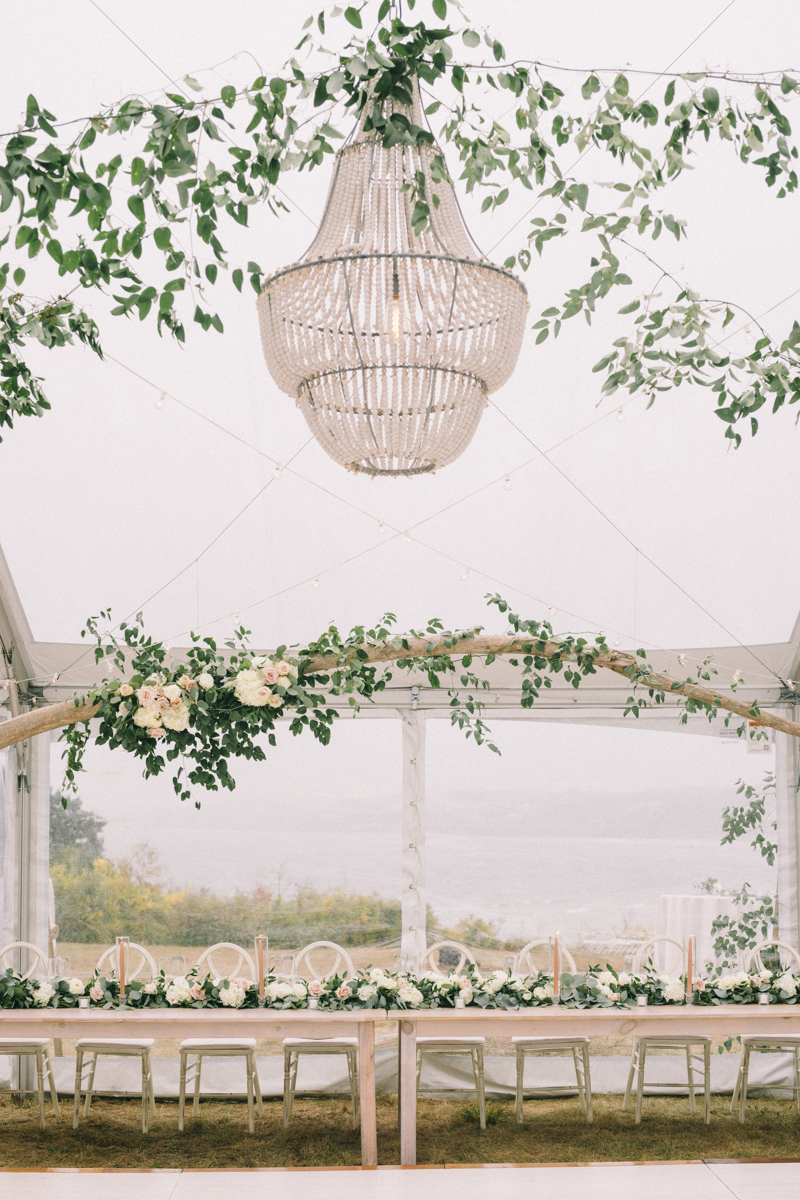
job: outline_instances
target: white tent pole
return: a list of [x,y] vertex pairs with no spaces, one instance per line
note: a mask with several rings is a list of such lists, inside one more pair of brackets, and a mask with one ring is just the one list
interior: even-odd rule
[[425,715],[421,710],[401,710],[403,767],[402,780],[402,836],[401,869],[402,888],[401,907],[402,930],[401,939],[401,970],[416,971],[427,944],[426,940],[425,813]]
[[[797,740],[782,733],[776,733],[776,770],[778,865],[778,920],[781,940],[796,947],[800,942],[800,794],[797,787],[800,782],[800,749]],[[792,717],[796,717],[797,705],[791,711]]]

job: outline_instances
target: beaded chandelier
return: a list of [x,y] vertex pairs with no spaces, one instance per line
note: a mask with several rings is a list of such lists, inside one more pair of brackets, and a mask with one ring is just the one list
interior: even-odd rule
[[[514,370],[523,337],[527,308],[526,288],[511,273],[489,262],[473,244],[462,220],[452,185],[431,179],[431,161],[440,151],[433,145],[383,147],[379,133],[365,131],[363,117],[339,152],[319,232],[303,259],[268,278],[257,302],[265,360],[276,384],[296,401],[316,439],[334,460],[351,471],[377,476],[410,476],[435,471],[459,458],[472,439],[488,394],[502,387]],[[437,194],[439,206],[431,205],[430,225],[417,236],[412,229],[413,185],[419,172],[424,174],[427,197]],[[417,86],[411,108],[386,100],[384,117],[397,110],[418,126],[423,122]]]

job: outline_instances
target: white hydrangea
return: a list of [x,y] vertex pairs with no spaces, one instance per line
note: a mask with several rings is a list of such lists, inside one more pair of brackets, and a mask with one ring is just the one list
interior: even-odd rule
[[43,1007],[47,1005],[55,993],[55,989],[48,983],[44,982],[39,984],[34,993],[34,1004],[39,1007]]
[[357,989],[357,996],[359,1000],[365,1001],[369,1000],[372,996],[376,995],[378,990],[377,987],[372,984],[365,984]]
[[294,985],[284,980],[278,980],[268,985],[265,992],[267,998],[271,1001],[278,999],[284,999],[293,995],[297,995],[294,989]]
[[158,989],[158,985],[155,981],[151,981],[145,985],[143,991],[147,994],[152,995],[157,993]]
[[166,989],[165,995],[167,1003],[172,1006],[177,1006],[191,1001],[190,985],[185,977],[177,976],[172,979]]
[[139,707],[133,717],[134,724],[142,728],[154,728],[161,727],[162,723],[162,713],[156,704],[150,704]]
[[250,706],[262,706],[266,705],[272,694],[271,690],[264,685],[263,673],[250,669],[238,672],[234,686],[234,693],[241,703]]
[[245,990],[237,984],[229,982],[227,987],[220,989],[219,995],[222,1006],[237,1008],[241,1006],[245,998]]
[[424,998],[421,991],[413,985],[409,983],[405,983],[398,989],[398,997],[401,1002],[412,1007],[417,1007],[423,1002]]
[[603,986],[609,986],[616,982],[615,977],[612,972],[606,970],[598,973],[595,977],[598,983]]
[[81,996],[84,992],[84,985],[83,981],[77,978],[72,978],[69,983],[69,990],[72,995]]
[[792,995],[796,994],[797,990],[798,981],[797,977],[788,972],[786,972],[775,981],[778,988],[787,993]]
[[684,1000],[685,996],[685,991],[683,983],[679,980],[672,980],[664,985],[664,997],[669,1002],[679,1002]]
[[740,972],[740,973],[723,976],[717,981],[716,986],[721,989],[726,990],[731,990],[740,985],[749,982],[749,978],[746,972]]
[[552,999],[554,995],[554,988],[552,983],[549,983],[543,986],[538,986],[533,989],[533,997],[539,1000]]
[[182,731],[187,729],[189,724],[190,711],[187,705],[182,701],[178,707],[171,707],[162,714],[162,720],[165,727],[174,731]]

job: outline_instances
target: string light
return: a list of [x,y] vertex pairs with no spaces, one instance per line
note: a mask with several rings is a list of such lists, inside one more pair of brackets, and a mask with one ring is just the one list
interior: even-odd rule
[[552,615],[555,614],[556,610],[552,605],[548,605],[548,613]]
[[241,622],[241,616],[239,612],[234,613],[234,620],[237,625]]
[[318,590],[320,586],[320,582],[318,578],[317,579],[316,577],[312,583],[312,587],[314,590]]
[[405,541],[406,544],[410,545],[412,542],[412,538],[409,532],[407,530],[404,535]]
[[616,415],[618,423],[624,420],[625,415],[622,409],[618,409]]
[[681,667],[686,667],[686,656],[682,654],[678,656],[678,662]]
[[155,401],[154,406],[157,410],[161,410],[164,408],[166,400],[166,393],[162,392],[157,400]]
[[741,678],[741,671],[737,669],[733,676],[733,682],[739,682]]
[[513,485],[510,477],[506,477],[503,484],[504,490],[508,491],[512,490]]
[[618,636],[614,639],[614,646],[618,647],[621,643],[621,639],[618,634]]
[[460,576],[460,579],[463,583],[467,580],[470,574],[470,569],[471,568],[467,567]]
[[58,681],[59,675],[58,673],[55,673],[50,681],[51,685],[55,685]]
[[276,480],[281,477],[282,469],[282,464],[279,462],[277,462],[273,470],[273,476]]
[[382,535],[385,531],[385,524],[381,521],[378,525],[378,532]]

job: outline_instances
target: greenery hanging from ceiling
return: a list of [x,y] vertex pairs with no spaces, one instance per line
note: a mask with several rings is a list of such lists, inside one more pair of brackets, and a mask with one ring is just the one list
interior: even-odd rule
[[[656,261],[654,243],[663,234],[682,240],[687,222],[659,206],[663,189],[700,163],[711,138],[761,175],[775,198],[797,190],[796,150],[787,113],[800,84],[789,71],[752,77],[714,71],[655,77],[636,97],[625,72],[585,71],[578,97],[551,81],[577,72],[520,58],[510,59],[494,35],[471,24],[457,0],[431,0],[436,26],[403,18],[400,3],[372,1],[309,17],[293,56],[277,73],[262,72],[243,90],[228,84],[212,97],[189,75],[156,102],[134,96],[84,119],[62,121],[30,95],[21,127],[1,137],[6,160],[0,167],[0,209],[11,221],[0,242],[12,256],[0,265],[0,425],[11,426],[14,416],[43,415],[50,402],[23,352],[29,340],[57,349],[77,339],[101,356],[99,304],[91,314],[78,295],[111,294],[110,315],[148,317],[182,343],[188,313],[205,330],[224,331],[221,319],[211,307],[210,289],[225,276],[241,292],[247,278],[257,293],[265,276],[258,262],[231,263],[221,239],[225,221],[247,227],[250,207],[265,204],[278,216],[286,207],[279,184],[282,173],[310,171],[326,163],[363,109],[386,146],[434,141],[431,130],[411,124],[400,112],[384,118],[383,99],[409,100],[413,78],[422,81],[427,115],[445,117],[435,136],[451,158],[436,156],[441,179],[457,173],[466,191],[485,190],[482,211],[499,208],[515,188],[529,191],[534,201],[519,234],[521,245],[505,264],[526,269],[553,239],[592,237],[587,276],[546,307],[534,325],[537,344],[560,334],[564,322],[582,313],[589,324],[599,301],[633,285],[620,266],[620,254],[633,250],[646,265],[650,284],[621,307],[620,335],[593,370],[606,373],[601,391],[607,397],[622,389],[650,397],[687,383],[707,387],[727,437],[739,446],[741,422],[757,433],[756,412],[769,403],[773,412],[800,399],[800,325],[795,321],[782,339],[773,337],[734,301],[704,299]],[[739,314],[759,334],[749,354],[726,352],[721,333]],[[416,229],[424,229],[437,202],[421,174],[413,184]],[[578,170],[590,149],[601,152],[614,180],[591,184]],[[504,92],[512,107],[506,124],[491,115],[490,92]],[[347,42],[333,52],[322,41],[346,28]],[[647,94],[662,77],[668,78],[661,104]],[[673,290],[671,302],[655,305],[659,288]],[[608,207],[604,186],[620,204]]]

